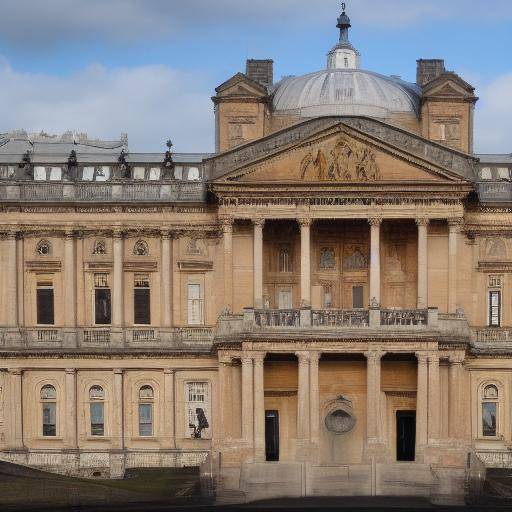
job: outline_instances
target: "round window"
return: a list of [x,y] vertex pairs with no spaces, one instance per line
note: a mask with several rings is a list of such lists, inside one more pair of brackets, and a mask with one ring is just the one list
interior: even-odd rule
[[325,423],[327,430],[336,434],[342,434],[350,432],[354,427],[356,423],[356,419],[353,414],[345,410],[338,408],[328,413],[325,419]]

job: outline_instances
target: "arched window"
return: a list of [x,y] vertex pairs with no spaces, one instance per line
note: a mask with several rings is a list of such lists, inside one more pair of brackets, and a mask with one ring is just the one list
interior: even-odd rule
[[143,240],[139,240],[134,244],[133,254],[137,256],[145,256],[149,255],[149,251],[148,244]]
[[291,252],[290,247],[286,246],[281,246],[279,252],[279,259],[278,264],[279,272],[286,273],[292,272],[292,265]]
[[498,434],[499,395],[499,391],[497,386],[493,384],[490,384],[485,386],[482,392],[482,433],[483,437],[496,437]]
[[36,247],[36,253],[43,256],[52,254],[51,253],[51,243],[46,240],[43,240],[39,241]]
[[98,385],[94,385],[89,389],[90,415],[90,431],[92,436],[104,436],[104,409],[105,393],[103,388]]
[[139,420],[139,436],[144,437],[149,437],[153,436],[153,415],[154,395],[154,391],[152,387],[148,385],[144,385],[139,390],[139,402],[138,406]]
[[45,437],[56,437],[56,421],[57,393],[55,387],[49,384],[43,386],[40,391],[40,396],[42,412],[42,435]]

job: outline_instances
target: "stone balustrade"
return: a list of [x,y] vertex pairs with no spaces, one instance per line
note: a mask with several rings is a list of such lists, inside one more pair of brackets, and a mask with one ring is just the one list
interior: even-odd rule
[[504,328],[483,328],[479,329],[473,329],[473,340],[479,343],[489,344],[500,343],[512,343],[512,329]]
[[477,189],[480,201],[485,202],[508,202],[512,201],[512,182],[501,181],[497,182],[481,182],[476,184]]
[[419,327],[428,325],[428,309],[418,310],[392,310],[380,310],[380,320],[381,326],[389,326],[398,327],[409,326],[407,327],[415,326]]
[[512,451],[506,450],[481,450],[476,452],[476,454],[480,460],[484,463],[487,468],[491,468],[512,469]]
[[312,327],[325,327],[354,328],[369,327],[369,311],[357,309],[349,310],[339,310],[330,309],[326,310],[313,310],[311,313],[311,323]]
[[292,310],[254,310],[254,319],[256,326],[262,328],[285,327],[289,328],[292,327],[300,327],[300,311],[291,309]]

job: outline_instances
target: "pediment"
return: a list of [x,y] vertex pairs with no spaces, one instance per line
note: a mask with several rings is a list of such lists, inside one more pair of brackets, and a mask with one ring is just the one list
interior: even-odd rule
[[427,84],[423,89],[423,95],[430,97],[460,97],[465,98],[474,96],[474,88],[457,75],[454,73],[446,73]]
[[216,88],[217,98],[226,98],[235,96],[240,97],[245,97],[247,96],[260,98],[267,95],[266,89],[258,83],[252,80],[242,73],[238,73]]

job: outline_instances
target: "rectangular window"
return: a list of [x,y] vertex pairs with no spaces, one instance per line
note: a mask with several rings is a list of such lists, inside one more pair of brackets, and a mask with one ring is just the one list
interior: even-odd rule
[[95,325],[107,325],[111,324],[111,291],[108,285],[108,279],[109,275],[106,273],[96,273],[94,276],[94,305]]
[[489,326],[494,327],[499,327],[501,323],[501,291],[489,291]]
[[53,437],[56,436],[56,403],[43,403],[43,411],[42,409],[43,417],[43,436]]
[[96,403],[90,403],[91,436],[104,436],[104,404],[100,402]]
[[188,325],[202,325],[204,322],[203,313],[203,309],[202,288],[200,284],[192,283],[188,285]]
[[47,177],[47,175],[46,168],[41,166],[35,166],[34,169],[34,180],[37,181],[46,181]]
[[497,403],[493,402],[484,402],[482,405],[482,430],[483,436],[488,437],[496,437],[497,433]]
[[143,167],[134,167],[133,170],[133,179],[136,180],[144,180],[145,178],[145,168]]
[[292,309],[293,305],[292,304],[292,290],[290,289],[286,289],[284,290],[279,290],[278,295],[278,308],[282,310],[287,310]]
[[53,288],[49,287],[37,287],[37,324],[42,325],[54,325],[54,292]]
[[186,423],[185,427],[191,438],[198,439],[207,439],[211,437],[210,426],[210,410],[209,387],[208,382],[190,382],[186,384],[185,392],[186,410]]
[[153,413],[152,404],[139,404],[139,436],[144,437],[149,437],[153,435]]
[[151,323],[150,316],[150,283],[148,274],[135,274],[134,279],[134,324],[141,325],[148,325]]
[[352,297],[353,309],[363,309],[364,307],[364,287],[362,286],[353,286],[352,291]]

